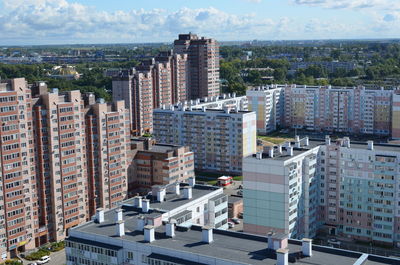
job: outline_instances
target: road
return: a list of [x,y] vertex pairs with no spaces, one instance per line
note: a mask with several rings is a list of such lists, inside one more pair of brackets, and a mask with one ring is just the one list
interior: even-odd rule
[[[56,252],[52,252],[50,255],[51,260],[49,261],[51,262],[45,264],[49,265],[61,265],[66,264],[66,259],[65,250],[63,250]],[[33,262],[34,261],[31,261],[23,260],[23,264],[26,265]]]

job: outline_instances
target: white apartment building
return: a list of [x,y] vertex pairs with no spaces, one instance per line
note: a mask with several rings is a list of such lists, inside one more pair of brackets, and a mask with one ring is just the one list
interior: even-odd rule
[[257,131],[264,134],[276,130],[278,126],[282,124],[284,112],[284,88],[276,86],[270,87],[259,87],[247,90],[246,94],[248,101],[248,110],[257,112]]
[[228,108],[222,110],[214,109],[207,109],[205,106],[200,109],[181,105],[175,106],[170,106],[154,110],[153,115],[154,136],[158,143],[175,144],[189,146],[191,150],[195,155],[195,169],[200,170],[206,170],[224,172],[224,173],[241,174],[242,170],[242,158],[256,152],[256,113],[247,111],[240,111]]

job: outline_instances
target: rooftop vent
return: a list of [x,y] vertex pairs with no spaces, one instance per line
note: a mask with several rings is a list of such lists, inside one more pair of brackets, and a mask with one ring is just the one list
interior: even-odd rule
[[203,226],[202,229],[202,242],[206,243],[210,244],[209,243],[213,242],[213,228],[210,226]]
[[184,190],[184,198],[187,199],[192,199],[192,187],[188,186],[190,187],[184,187],[183,192]]
[[104,209],[102,208],[98,208],[96,211],[96,222],[99,223],[103,223],[104,221]]
[[155,231],[154,226],[150,225],[148,225],[144,227],[144,237],[145,241],[150,243],[154,241],[155,239]]
[[119,220],[116,224],[116,233],[118,237],[121,237],[125,235],[124,222],[122,219],[120,222]]

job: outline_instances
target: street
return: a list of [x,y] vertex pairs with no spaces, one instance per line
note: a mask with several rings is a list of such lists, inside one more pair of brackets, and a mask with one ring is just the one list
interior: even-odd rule
[[[61,250],[57,252],[52,252],[50,255],[51,260],[49,261],[51,262],[45,264],[49,265],[61,265],[66,264],[66,259],[65,250]],[[23,260],[23,264],[26,265],[34,262],[36,261],[31,261]]]

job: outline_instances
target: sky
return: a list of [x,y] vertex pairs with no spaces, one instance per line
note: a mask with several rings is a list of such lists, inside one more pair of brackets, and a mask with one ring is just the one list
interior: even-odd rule
[[181,33],[192,32],[202,36],[211,37],[221,41],[244,40],[284,40],[341,39],[400,38],[400,0],[0,0],[0,45],[65,44],[116,43],[171,42]]

